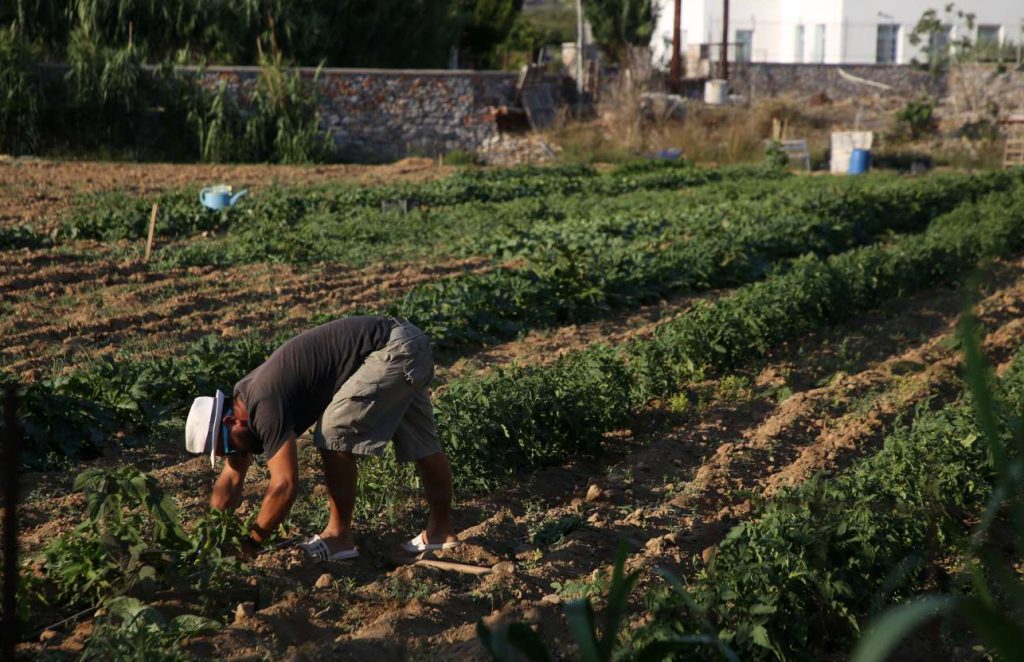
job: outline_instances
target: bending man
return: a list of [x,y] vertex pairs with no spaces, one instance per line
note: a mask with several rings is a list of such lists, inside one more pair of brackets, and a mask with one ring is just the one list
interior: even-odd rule
[[244,479],[254,453],[265,453],[271,477],[255,526],[243,543],[243,553],[252,555],[287,516],[295,499],[298,480],[296,438],[316,422],[313,442],[320,452],[329,499],[329,520],[323,531],[302,545],[312,557],[323,560],[340,560],[359,556],[351,537],[352,518],[357,491],[357,456],[381,455],[392,439],[397,459],[416,462],[429,506],[427,527],[402,546],[409,553],[457,545],[451,522],[452,473],[447,459],[438,442],[428,390],[434,372],[429,340],[424,332],[399,317],[353,317],[330,322],[298,335],[281,346],[262,364],[235,385],[232,399],[227,403],[223,393],[195,399],[186,424],[186,445],[189,451],[210,455],[213,466],[218,455],[226,458],[223,469],[215,484],[210,503],[213,508],[232,510],[240,504]]

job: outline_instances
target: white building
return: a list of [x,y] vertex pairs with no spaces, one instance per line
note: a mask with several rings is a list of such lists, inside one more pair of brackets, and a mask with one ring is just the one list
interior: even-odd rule
[[[868,64],[907,64],[928,45],[912,46],[908,38],[925,10],[935,9],[941,21],[945,18],[944,7],[949,0],[730,0],[729,27],[730,59],[782,63]],[[1024,0],[960,0],[955,8],[975,14],[974,34],[967,35],[973,42],[1006,45],[1024,43]],[[685,60],[687,51],[700,44],[719,44],[722,39],[723,0],[682,0],[681,25],[681,50]],[[651,42],[655,62],[667,66],[671,52],[674,0],[655,0],[659,10],[656,29]],[[964,22],[953,18],[948,25],[949,39],[958,39],[964,30]]]

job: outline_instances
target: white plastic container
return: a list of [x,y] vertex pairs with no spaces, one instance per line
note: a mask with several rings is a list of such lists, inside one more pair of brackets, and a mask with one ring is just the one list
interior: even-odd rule
[[705,103],[709,105],[722,105],[726,103],[728,95],[728,81],[721,79],[711,79],[706,81],[704,99]]

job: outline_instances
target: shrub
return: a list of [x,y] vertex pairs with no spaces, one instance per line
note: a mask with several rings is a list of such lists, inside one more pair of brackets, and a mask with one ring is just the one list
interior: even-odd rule
[[35,50],[27,44],[15,30],[11,28],[0,28],[0,151],[16,154],[33,152],[38,146],[38,118],[42,98],[32,72],[33,63],[37,58]]
[[119,48],[100,44],[93,35],[79,28],[72,33],[67,54],[69,69],[66,75],[67,89],[66,121],[74,128],[76,137],[89,147],[133,145],[141,114],[146,105],[146,93],[141,57],[131,43]]
[[936,105],[934,100],[923,97],[908,102],[902,109],[897,112],[895,117],[898,131],[903,135],[907,135],[913,141],[936,132],[937,124],[934,114]]

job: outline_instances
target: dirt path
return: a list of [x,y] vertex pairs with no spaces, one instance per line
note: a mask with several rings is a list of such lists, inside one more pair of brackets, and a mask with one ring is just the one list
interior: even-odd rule
[[[782,348],[753,372],[698,384],[670,402],[652,407],[628,429],[609,434],[604,454],[539,471],[503,490],[459,504],[462,548],[445,553],[447,559],[493,568],[487,577],[477,578],[419,566],[400,565],[391,550],[419,524],[415,510],[400,507],[392,520],[363,521],[357,540],[364,554],[353,563],[308,563],[288,549],[260,557],[261,576],[248,597],[257,609],[214,636],[196,639],[189,647],[195,655],[358,658],[372,652],[380,659],[484,659],[474,633],[476,621],[522,620],[537,625],[545,639],[567,652],[561,603],[595,585],[621,540],[631,546],[630,568],[666,566],[680,574],[709,556],[726,531],[749,511],[749,498],[798,482],[817,470],[837,470],[875,449],[900,416],[921,405],[939,407],[958,393],[958,356],[949,341],[962,301],[958,290],[938,287]],[[1001,264],[989,282],[979,310],[988,331],[984,349],[997,364],[1004,364],[1024,340],[1024,259]],[[198,457],[154,472],[190,513],[202,508],[213,476],[204,460]],[[25,518],[35,526],[27,542],[33,545],[73,524],[82,498],[73,494],[28,505]],[[310,513],[322,506],[311,448],[303,446],[303,503]],[[68,636],[57,636],[49,645],[74,649],[89,632],[88,622]],[[248,508],[257,504],[265,476],[257,475],[247,489]]]
[[452,167],[440,167],[430,158],[408,158],[393,164],[376,166],[343,164],[302,166],[215,164],[122,163],[21,159],[0,161],[0,227],[28,224],[39,230],[49,231],[58,224],[61,214],[68,209],[78,195],[90,192],[123,189],[142,195],[158,193],[171,188],[222,183],[248,188],[279,184],[297,185],[344,182],[359,184],[385,184],[400,181],[424,181],[438,178],[455,172]]

